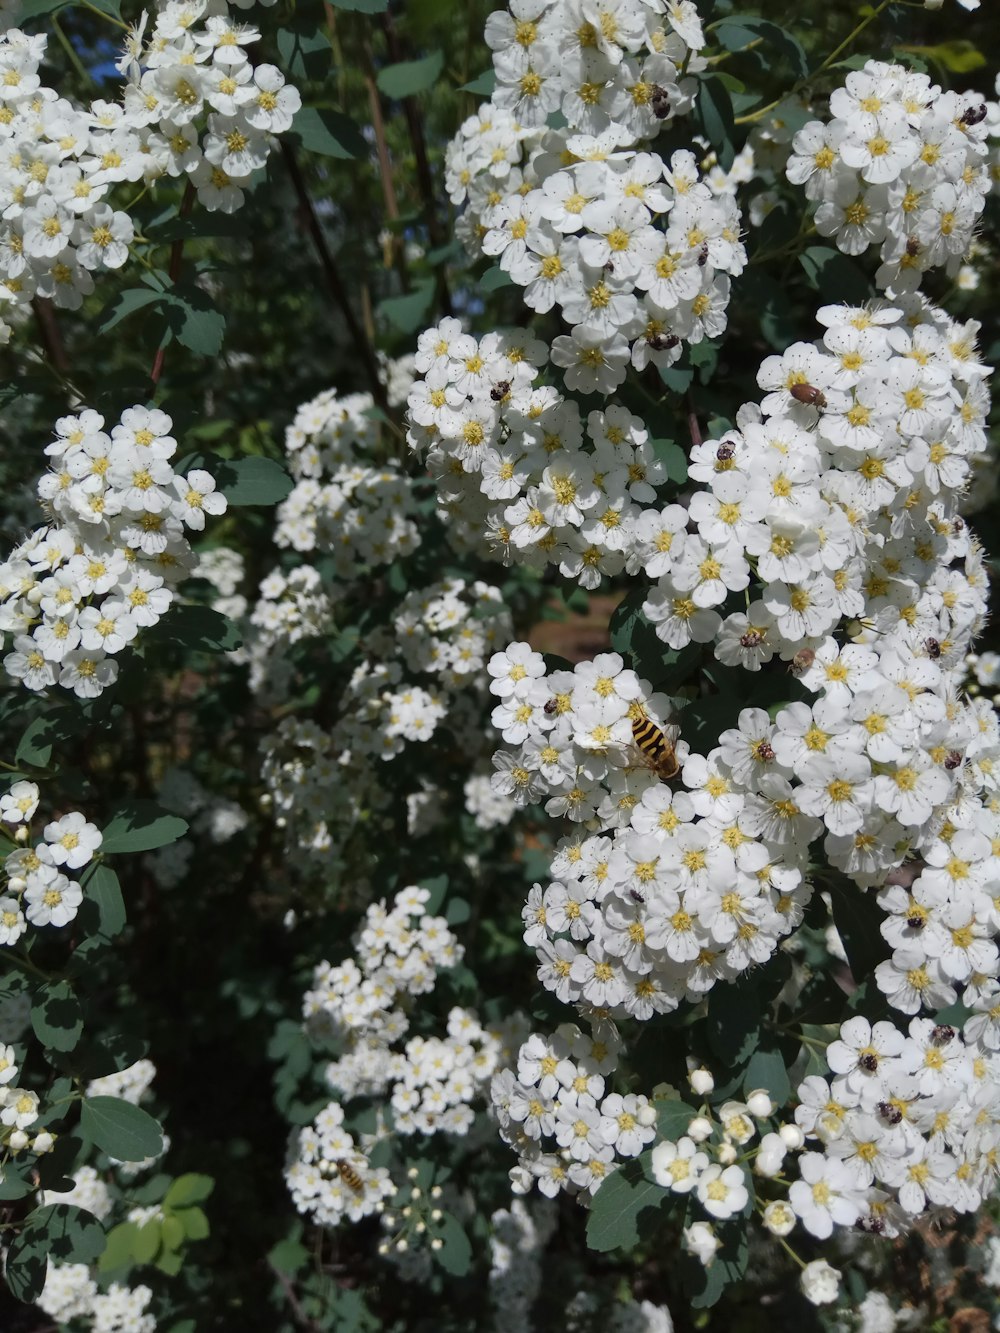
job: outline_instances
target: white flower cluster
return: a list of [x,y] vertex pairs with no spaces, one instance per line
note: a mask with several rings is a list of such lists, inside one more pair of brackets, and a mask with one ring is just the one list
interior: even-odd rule
[[108,1096],[117,1098],[138,1106],[145,1097],[156,1075],[156,1066],[148,1059],[141,1059],[123,1070],[95,1079],[88,1083],[85,1095],[89,1097],[100,1096]]
[[490,1217],[489,1245],[490,1257],[489,1288],[496,1328],[515,1328],[524,1333],[533,1333],[532,1308],[542,1286],[542,1264],[545,1246],[556,1228],[556,1218],[553,1206],[546,1199],[529,1206],[524,1199],[514,1198],[509,1208],[495,1210]]
[[606,1079],[617,1066],[621,1042],[611,1024],[604,1022],[588,1037],[575,1024],[562,1024],[550,1037],[533,1032],[517,1051],[516,1070],[504,1067],[492,1077],[491,1098],[502,1137],[518,1150],[519,1162],[510,1174],[516,1193],[527,1193],[535,1183],[547,1197],[555,1197],[560,1191],[593,1193],[623,1160],[638,1156],[655,1137],[656,1111],[647,1098],[639,1094],[606,1093]]
[[409,400],[409,444],[426,455],[427,469],[436,479],[438,509],[456,546],[497,551],[506,561],[539,566],[553,562],[564,576],[594,589],[606,575],[620,573],[639,536],[635,524],[667,474],[640,420],[614,403],[588,412],[585,427],[578,404],[549,386],[532,387],[547,354],[543,343],[518,336],[490,334],[479,340],[463,333],[457,320],[447,319],[418,338],[417,367],[426,377],[415,385]]
[[168,0],[156,7],[147,37],[148,12],[129,33],[118,69],[125,81],[118,100],[98,100],[80,108],[41,83],[38,71],[46,49],[45,35],[29,36],[13,28],[0,37],[0,176],[7,205],[0,234],[0,296],[20,305],[39,295],[74,310],[94,287],[93,273],[123,266],[136,232],[128,214],[107,202],[120,183],[154,182],[163,177],[188,179],[206,209],[233,212],[244,203],[243,187],[268,158],[276,134],[288,129],[302,100],[274,65],[251,65],[245,47],[261,37],[257,28],[232,20],[226,0]]
[[569,671],[545,672],[543,658],[524,644],[514,644],[489,662],[493,690],[501,700],[492,717],[510,747],[495,754],[495,787],[521,804],[544,799],[547,814],[582,825],[581,832],[560,842],[551,867],[554,883],[533,886],[524,911],[525,942],[537,951],[540,982],[563,1001],[644,1020],[676,1008],[684,997],[697,1002],[714,986],[766,961],[799,921],[811,892],[804,880],[810,839],[819,825],[796,810],[781,814],[768,794],[755,796],[742,767],[729,757],[754,738],[728,732],[707,757],[690,752],[686,742],[677,740],[675,752],[687,791],[672,790],[644,760],[635,743],[633,725],[647,719],[663,725],[669,702],[624,666],[619,654],[604,654]]
[[174,472],[169,460],[176,450],[169,417],[159,409],[128,407],[108,435],[103,416],[89,409],[56,421],[56,438],[45,450],[54,463],[38,484],[38,495],[53,520],[20,544],[0,566],[0,629],[14,634],[14,650],[3,659],[6,673],[29,689],[39,691],[56,684],[84,699],[95,697],[118,678],[115,657],[167,612],[179,582],[193,570],[194,556],[183,530],[203,531],[206,516],[224,513],[226,502],[209,473],[196,468],[185,476]]
[[91,1213],[100,1220],[106,1218],[112,1210],[114,1203],[108,1186],[93,1166],[85,1165],[80,1167],[72,1173],[73,1187],[70,1191],[60,1192],[49,1190],[44,1192],[43,1197],[46,1204],[69,1204]]
[[[510,615],[492,584],[447,579],[404,595],[390,625],[375,631],[360,643],[364,659],[351,675],[338,704],[339,718],[328,732],[309,722],[288,718],[264,744],[263,770],[270,806],[288,829],[288,854],[304,863],[319,854],[328,870],[331,850],[341,850],[359,821],[384,808],[388,798],[380,764],[404,753],[408,742],[427,742],[444,731],[462,740],[463,756],[471,765],[489,751],[490,743],[476,717],[483,694],[485,664],[497,644],[510,632]],[[270,671],[280,655],[271,649],[265,662]],[[480,738],[470,753],[469,736]]]
[[695,71],[705,66],[692,55],[705,44],[696,6],[688,0],[511,0],[508,10],[494,11],[486,21],[485,38],[492,51],[496,85],[492,104],[513,114],[522,125],[542,127],[552,112],[560,112],[568,124],[595,135],[613,125],[625,125],[633,138],[653,137],[664,120],[690,108],[694,92],[693,80],[682,78],[681,67]]
[[247,612],[247,600],[238,590],[244,578],[245,564],[242,554],[230,547],[218,546],[198,551],[198,563],[192,572],[192,577],[205,579],[218,595],[210,601],[211,608],[233,620],[240,620]]
[[383,1210],[385,1201],[397,1192],[386,1168],[372,1166],[367,1156],[344,1126],[344,1108],[332,1101],[318,1115],[313,1124],[299,1131],[291,1146],[290,1159],[285,1171],[285,1180],[295,1206],[299,1212],[309,1216],[316,1225],[334,1227],[345,1219],[354,1222]]
[[992,184],[987,162],[988,106],[979,93],[944,91],[925,74],[871,59],[861,70],[852,71],[830,97],[830,122],[812,121],[796,134],[787,167],[788,180],[805,186],[806,196],[818,202],[815,219],[819,234],[834,237],[839,250],[856,256],[877,245],[882,262],[875,283],[895,295],[918,288],[927,269],[944,266],[951,277],[957,273]]
[[683,343],[695,344],[723,333],[730,290],[729,276],[743,272],[747,255],[740,241],[740,216],[733,195],[716,195],[701,181],[693,152],[678,149],[666,163],[655,153],[618,150],[581,135],[568,138],[566,149],[576,164],[562,168],[562,156],[543,146],[528,175],[534,187],[487,210],[481,218],[483,253],[500,256],[499,265],[524,291],[524,302],[539,314],[558,306],[571,331],[553,340],[551,361],[563,370],[567,388],[585,393],[614,391],[625,378],[629,364],[640,371],[650,364],[668,366],[680,358]]
[[[154,1293],[144,1284],[131,1289],[115,1282],[104,1292],[100,1292],[88,1266],[81,1264],[58,1264],[49,1259],[44,1287],[35,1304],[60,1325],[71,1322],[86,1333],[154,1333],[157,1326],[156,1318],[147,1309]],[[64,1202],[66,1196],[58,1196]]]
[[795,1120],[813,1146],[798,1160],[799,1179],[789,1188],[789,1204],[804,1228],[819,1239],[830,1235],[834,1226],[856,1226],[879,1235],[895,1237],[926,1211],[945,1207],[964,1214],[977,1211],[995,1188],[995,1160],[1000,1138],[1000,1067],[995,1048],[985,1044],[974,1020],[962,1031],[929,1018],[913,1018],[904,1032],[887,1020],[873,1023],[858,1015],[846,1021],[825,1054],[832,1077],[809,1076],[799,1087]]
[[16,831],[12,834],[5,829],[0,830],[0,837],[16,846],[5,856],[3,865],[4,883],[0,893],[0,945],[14,945],[27,931],[29,926],[65,926],[75,918],[83,897],[82,886],[66,872],[77,873],[92,861],[102,842],[102,833],[77,810],[44,824],[40,840],[32,844],[30,824],[38,808],[40,793],[36,783],[21,780],[14,783],[0,798],[0,822]]
[[[326,1081],[346,1098],[376,1097],[390,1107],[392,1132],[402,1135],[446,1133],[466,1135],[475,1117],[473,1106],[498,1063],[502,1038],[482,1027],[473,1013],[456,1007],[449,1012],[446,1037],[407,1036],[412,999],[433,991],[438,970],[458,964],[464,951],[444,919],[426,914],[429,891],[412,885],[396,895],[390,910],[382,902],[370,905],[354,941],[355,954],[338,965],[319,963],[302,1007],[313,1040],[342,1047],[345,1052],[326,1068]],[[285,1175],[297,1207],[323,1225],[334,1225],[345,1215],[352,1221],[380,1208],[382,1199],[396,1192],[385,1169],[372,1169],[363,1146],[358,1147],[343,1126],[344,1108],[334,1101],[321,1112],[313,1126],[299,1134]]]
[[299,408],[286,433],[286,453],[296,485],[278,508],[274,539],[277,546],[303,552],[319,551],[332,557],[337,578],[345,581],[363,578],[375,567],[388,564],[413,552],[419,543],[412,484],[395,463],[375,463],[381,449],[379,423],[371,414],[375,403],[368,393],[339,398],[333,390],[326,390]]

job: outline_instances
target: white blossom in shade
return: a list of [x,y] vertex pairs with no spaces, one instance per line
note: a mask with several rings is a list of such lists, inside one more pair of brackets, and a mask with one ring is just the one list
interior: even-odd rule
[[836,1300],[840,1289],[841,1273],[824,1260],[813,1260],[805,1266],[800,1277],[800,1286],[808,1301],[814,1305],[830,1304]]

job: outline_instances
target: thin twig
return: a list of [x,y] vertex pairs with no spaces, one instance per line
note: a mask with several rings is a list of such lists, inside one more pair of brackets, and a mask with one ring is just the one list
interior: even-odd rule
[[350,335],[364,363],[372,394],[379,407],[388,414],[388,406],[385,390],[380,378],[378,364],[372,344],[366,337],[351,306],[346,290],[329,248],[293,149],[286,138],[281,138],[281,148],[285,163],[301,208],[303,218],[315,246],[330,293],[342,313]]
[[32,301],[32,306],[48,360],[61,377],[67,375],[71,367],[52,304],[47,298],[35,297]]
[[687,420],[692,448],[699,446],[703,441],[700,426],[694,405],[693,397],[689,389],[686,394]]
[[[363,40],[361,46],[364,64],[364,74],[368,95],[373,129],[375,136],[386,216],[390,224],[398,222],[400,215],[393,177],[391,158],[386,137],[380,97],[376,82],[371,47],[367,40]],[[397,269],[404,293],[409,290],[409,276],[406,264],[403,236],[397,230],[390,230],[390,242],[393,266]]]
[[322,1333],[322,1327],[310,1318],[303,1309],[295,1293],[294,1288],[289,1278],[278,1269],[271,1261],[267,1259],[267,1265],[278,1281],[282,1288],[294,1319],[298,1325],[312,1333]]
[[[436,209],[436,194],[428,157],[420,112],[414,97],[410,96],[401,99],[415,161],[418,188],[422,199],[428,232],[432,245],[437,247],[443,244],[446,238],[441,228]],[[380,18],[385,35],[390,62],[397,63],[404,59],[391,15],[387,12]],[[438,293],[441,309],[446,316],[454,312],[443,266],[437,270]]]
[[[180,235],[172,244],[168,270],[168,274],[172,286],[176,286],[180,276],[183,257],[184,237]],[[192,211],[195,195],[195,188],[190,180],[187,182],[178,214],[179,218],[184,218]],[[157,349],[150,374],[150,378],[154,386],[158,384],[163,371],[166,347],[163,345]]]

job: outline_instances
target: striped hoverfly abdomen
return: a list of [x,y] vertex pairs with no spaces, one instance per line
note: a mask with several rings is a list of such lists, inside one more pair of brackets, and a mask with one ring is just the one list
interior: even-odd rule
[[[667,733],[647,717],[642,716],[632,719],[633,739],[645,763],[662,781],[669,781],[678,775],[681,767],[674,748],[677,731],[677,727],[669,727]],[[674,733],[672,739],[669,733]]]

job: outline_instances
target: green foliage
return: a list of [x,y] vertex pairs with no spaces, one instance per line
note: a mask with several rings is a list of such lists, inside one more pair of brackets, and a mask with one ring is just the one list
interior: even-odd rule
[[134,801],[120,808],[104,829],[102,847],[103,854],[145,851],[160,847],[175,841],[186,833],[188,826],[185,820],[164,810],[151,800]]
[[156,1120],[142,1109],[123,1100],[108,1096],[95,1096],[84,1100],[81,1113],[81,1131],[105,1152],[121,1161],[137,1162],[159,1155],[163,1146],[162,1133]]
[[640,1235],[638,1217],[643,1210],[661,1205],[670,1198],[662,1188],[646,1177],[645,1169],[649,1154],[645,1153],[642,1157],[624,1165],[603,1182],[593,1197],[587,1221],[587,1243],[590,1249],[603,1252],[619,1249],[631,1249],[639,1243]]
[[437,81],[441,74],[444,64],[444,55],[442,51],[436,51],[421,59],[396,63],[387,66],[380,70],[377,77],[378,88],[387,96],[396,99],[403,99],[429,90]]

